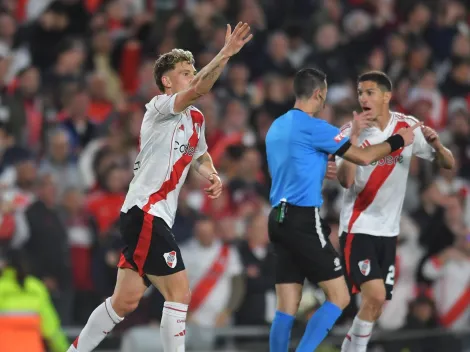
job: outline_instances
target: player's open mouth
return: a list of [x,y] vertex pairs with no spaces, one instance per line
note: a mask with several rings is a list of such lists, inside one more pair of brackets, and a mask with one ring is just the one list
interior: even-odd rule
[[369,111],[372,109],[369,107],[362,107],[362,110],[365,111]]

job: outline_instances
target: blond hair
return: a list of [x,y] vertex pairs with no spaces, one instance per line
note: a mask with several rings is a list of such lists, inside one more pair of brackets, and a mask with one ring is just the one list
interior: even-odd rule
[[155,61],[154,70],[154,75],[155,81],[159,89],[163,92],[166,90],[162,82],[162,77],[165,73],[174,69],[176,64],[182,62],[186,62],[192,65],[195,63],[192,52],[181,49],[174,49],[162,55]]

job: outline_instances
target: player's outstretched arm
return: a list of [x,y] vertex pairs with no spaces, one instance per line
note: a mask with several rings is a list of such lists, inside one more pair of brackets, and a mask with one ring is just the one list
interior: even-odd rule
[[253,36],[250,32],[250,26],[246,23],[239,22],[232,33],[230,25],[227,25],[227,29],[224,46],[208,65],[207,65],[196,75],[188,89],[177,94],[175,101],[174,110],[180,112],[184,110],[195,102],[200,97],[208,93],[211,89],[225,67],[230,57],[238,53],[245,44],[250,41]]
[[[364,128],[369,127],[373,121],[373,117],[371,116],[369,112],[365,111],[359,114],[358,115],[354,110],[353,115],[353,120],[351,124],[350,139],[350,143],[355,146],[359,146],[359,136],[361,132]],[[355,180],[357,164],[346,160],[342,160],[338,163],[337,174],[337,178],[341,185],[343,187],[347,189],[351,187],[354,184]]]
[[433,129],[426,126],[422,126],[421,131],[425,140],[435,151],[435,156],[437,164],[440,168],[451,169],[454,167],[455,161],[451,151],[442,144],[439,137],[438,133]]
[[412,127],[402,128],[394,135],[388,138],[385,142],[375,145],[362,148],[352,145],[342,156],[343,158],[356,164],[365,166],[375,161],[378,161],[392,152],[413,143],[414,137],[414,130],[422,125],[422,123],[418,123]]
[[211,182],[211,186],[205,189],[206,194],[211,198],[214,199],[218,198],[221,194],[222,190],[222,183],[220,178],[213,164],[212,158],[208,152],[206,152],[198,158],[193,160],[191,167],[196,171],[202,176]]

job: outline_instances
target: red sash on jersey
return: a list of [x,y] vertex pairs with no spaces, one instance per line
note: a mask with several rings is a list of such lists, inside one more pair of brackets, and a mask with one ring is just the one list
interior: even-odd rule
[[224,244],[220,250],[219,254],[216,258],[203,277],[201,278],[192,291],[191,300],[189,310],[196,311],[201,305],[215,286],[218,281],[224,273],[227,267],[229,251],[229,245]]
[[453,305],[446,314],[440,317],[441,324],[445,327],[450,327],[466,310],[470,304],[470,287],[469,285],[461,296]]

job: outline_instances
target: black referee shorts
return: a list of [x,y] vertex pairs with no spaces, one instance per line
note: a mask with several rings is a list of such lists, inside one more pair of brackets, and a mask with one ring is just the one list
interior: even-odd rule
[[300,207],[287,204],[285,217],[282,223],[277,222],[277,208],[273,208],[269,216],[268,225],[269,236],[274,248],[276,265],[276,284],[295,283],[303,284],[306,277],[312,284],[337,278],[343,275],[343,272],[339,256],[329,241],[330,228],[320,217],[318,208],[312,207]]

